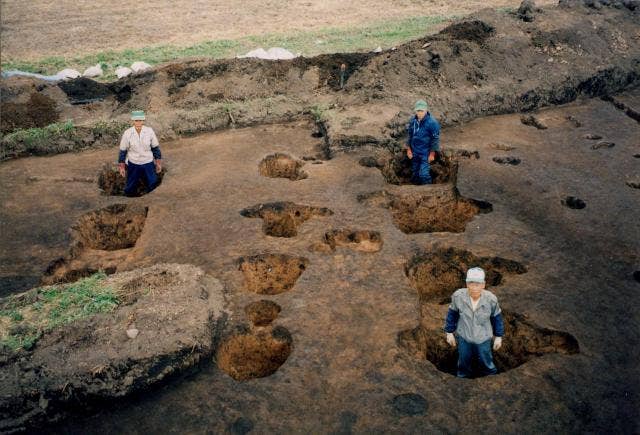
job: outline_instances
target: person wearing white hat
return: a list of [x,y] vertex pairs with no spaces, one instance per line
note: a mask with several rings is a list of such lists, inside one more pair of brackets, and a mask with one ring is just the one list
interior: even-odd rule
[[142,177],[146,183],[147,193],[151,191],[157,187],[158,179],[156,173],[160,173],[162,169],[162,158],[158,140],[152,128],[143,125],[146,118],[144,111],[138,110],[131,112],[131,119],[133,122],[133,126],[126,130],[123,134],[119,148],[120,151],[118,160],[120,176],[127,176],[124,192],[126,196],[134,196],[139,182]]
[[467,378],[475,376],[474,366],[477,366],[477,374],[481,376],[494,374],[498,373],[494,363],[492,351],[497,351],[501,346],[504,333],[504,325],[500,307],[496,296],[491,292],[485,289],[485,271],[477,266],[467,271],[466,280],[467,287],[456,290],[452,296],[444,327],[447,344],[458,348],[457,377]]

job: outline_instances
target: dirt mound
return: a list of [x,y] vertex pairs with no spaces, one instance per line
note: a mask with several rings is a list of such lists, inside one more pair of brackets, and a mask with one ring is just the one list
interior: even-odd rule
[[287,154],[281,153],[275,153],[264,158],[259,165],[259,172],[262,176],[274,178],[286,178],[292,181],[305,179],[309,176],[301,169],[304,163],[296,160]]
[[406,264],[405,273],[418,293],[421,302],[448,303],[453,292],[458,289],[465,287],[466,271],[472,267],[482,267],[486,274],[485,278],[487,287],[493,287],[501,285],[505,274],[522,274],[527,272],[527,268],[518,262],[498,257],[478,257],[468,251],[454,248],[439,248],[434,251],[418,253]]
[[77,241],[79,245],[98,250],[114,250],[125,249],[133,247],[142,232],[148,211],[147,207],[125,204],[114,204],[99,210],[87,213],[79,219],[72,229],[72,237]]
[[[103,167],[98,174],[97,183],[99,188],[104,195],[124,196],[124,190],[126,183],[126,177],[122,177],[119,173],[117,164],[107,163]],[[146,182],[141,178],[133,196],[137,197],[145,195],[147,190]],[[163,179],[166,174],[166,167],[163,166],[161,172],[157,174],[158,183],[157,186],[161,184]]]
[[495,28],[487,23],[479,20],[473,20],[471,21],[465,21],[452,24],[441,31],[441,34],[449,35],[453,39],[463,40],[475,42],[480,44],[485,42],[486,39],[492,36],[495,32]]
[[[579,345],[575,337],[565,332],[540,327],[530,322],[522,315],[502,310],[505,324],[505,332],[502,349],[493,352],[495,363],[499,373],[505,372],[524,364],[534,358],[551,353],[559,353],[569,355],[579,353]],[[441,328],[427,329],[420,326],[414,329],[400,332],[398,336],[399,345],[412,355],[428,360],[439,370],[452,375],[457,373],[457,351],[446,343],[445,335]]]
[[18,129],[22,129],[38,127],[43,127],[58,121],[59,117],[59,112],[56,106],[56,102],[51,98],[38,92],[35,92],[30,95],[29,99],[26,103],[10,102],[3,102],[2,106],[2,115],[0,118],[0,133],[8,133]]
[[252,218],[259,218],[263,219],[263,232],[267,235],[277,237],[295,237],[298,231],[298,227],[307,220],[314,216],[331,216],[333,213],[330,209],[296,204],[291,202],[275,202],[273,203],[258,204],[242,210],[240,214],[245,217]]
[[272,295],[282,293],[291,290],[300,276],[306,269],[310,261],[303,257],[295,257],[283,254],[261,254],[248,257],[243,257],[238,260],[239,268],[243,273],[247,290],[260,294]]
[[272,323],[278,316],[281,310],[280,306],[274,302],[269,300],[260,300],[247,305],[244,309],[245,313],[254,326],[266,326]]
[[328,245],[331,250],[335,250],[339,246],[347,247],[354,250],[364,252],[379,252],[383,243],[381,234],[377,231],[363,230],[335,229],[325,233],[323,243]]
[[461,197],[456,189],[445,185],[440,188],[435,186],[426,193],[424,191],[407,193],[390,193],[386,191],[375,192],[358,196],[358,200],[365,203],[374,204],[390,209],[394,223],[401,231],[407,234],[437,232],[464,232],[467,223],[476,215],[480,213],[488,213],[492,211],[491,203]]
[[103,100],[112,94],[112,92],[108,86],[85,77],[80,77],[72,80],[64,80],[59,82],[58,85],[64,92],[67,96],[71,104],[85,104]]
[[[188,265],[161,264],[149,268],[116,274],[106,278],[100,284],[106,291],[111,290],[116,295],[137,295],[135,300],[122,301],[114,299],[115,308],[107,314],[99,314],[44,329],[35,346],[30,351],[22,350],[15,352],[3,350],[3,362],[0,366],[0,390],[4,399],[0,402],[0,431],[9,432],[43,426],[49,421],[58,419],[69,412],[83,412],[115,399],[120,400],[131,393],[144,390],[176,374],[194,367],[213,353],[213,346],[225,320],[223,288],[219,281],[207,276],[198,268]],[[56,288],[44,287],[0,301],[4,308],[8,304],[24,313],[22,324],[34,318],[30,306],[39,305],[45,314],[50,309],[46,307],[55,302]],[[127,330],[137,330],[135,338],[129,338]],[[51,313],[63,308],[51,306]],[[58,302],[68,304],[68,298]]]
[[269,376],[276,372],[286,361],[293,348],[293,342],[290,332],[285,328],[279,326],[265,331],[238,334],[230,337],[222,343],[217,353],[218,367],[237,381],[242,381]]

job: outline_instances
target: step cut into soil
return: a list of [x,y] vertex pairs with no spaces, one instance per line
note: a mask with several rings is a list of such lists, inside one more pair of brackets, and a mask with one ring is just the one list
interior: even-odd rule
[[258,204],[240,211],[241,216],[252,218],[263,218],[263,233],[270,236],[279,237],[293,237],[297,235],[299,225],[314,216],[331,216],[333,213],[330,209],[296,204],[292,202],[276,202],[272,203]]
[[298,161],[286,154],[280,153],[275,153],[264,158],[259,165],[259,172],[262,176],[274,178],[286,178],[292,181],[305,179],[309,176],[301,169],[304,164],[300,161]]
[[310,261],[303,257],[296,257],[283,254],[261,254],[247,257],[243,257],[238,260],[239,268],[244,274],[245,284],[247,290],[258,294],[273,295],[285,292],[291,290],[300,276],[306,269]]
[[281,306],[271,300],[260,300],[247,305],[244,309],[247,318],[251,321],[254,326],[266,326],[272,323],[278,316],[281,310]]
[[218,367],[237,381],[242,381],[269,376],[276,372],[285,362],[291,353],[293,346],[293,341],[290,333],[286,328],[278,326],[271,330],[233,335],[222,343],[217,353],[217,359]]
[[[563,332],[540,327],[532,323],[520,314],[503,311],[503,316],[505,323],[505,333],[502,348],[493,352],[495,363],[499,373],[513,369],[537,357],[551,353],[558,353],[570,355],[579,353],[579,346],[577,340],[570,334]],[[438,370],[455,376],[457,369],[457,350],[448,345],[445,340],[445,335],[441,328],[426,329],[421,326],[414,329],[402,331],[398,337],[399,345],[412,355],[430,361]]]
[[[123,177],[119,174],[117,165],[111,163],[105,164],[98,174],[97,184],[103,195],[123,196],[126,183],[126,177]],[[138,183],[135,192],[132,196],[138,197],[146,194],[147,190],[146,182],[141,178]],[[161,183],[166,173],[166,169],[164,166],[160,173],[156,174],[158,179],[158,187]]]
[[526,267],[519,262],[499,257],[478,257],[468,251],[454,248],[440,248],[430,252],[422,252],[415,255],[408,263],[405,270],[406,275],[418,293],[420,302],[438,303],[442,304],[448,303],[453,292],[458,289],[466,287],[465,280],[467,270],[472,267],[480,267],[484,269],[486,286],[493,287],[501,285],[506,274],[522,274],[527,272]]
[[456,189],[448,186],[439,189],[435,187],[427,191],[394,194],[386,191],[374,192],[369,194],[359,195],[358,200],[365,203],[374,204],[390,209],[394,223],[404,234],[439,232],[464,232],[467,223],[472,220],[475,215],[482,213],[488,213],[492,211],[491,203],[461,197]]
[[146,207],[124,204],[114,204],[99,210],[87,213],[79,219],[72,229],[72,236],[81,246],[99,250],[114,250],[125,249],[133,247],[143,230],[148,210]]
[[364,252],[378,252],[382,247],[383,242],[381,235],[378,231],[362,230],[337,229],[326,232],[324,236],[324,243],[329,246],[331,250],[335,250],[339,246],[347,247],[354,250]]

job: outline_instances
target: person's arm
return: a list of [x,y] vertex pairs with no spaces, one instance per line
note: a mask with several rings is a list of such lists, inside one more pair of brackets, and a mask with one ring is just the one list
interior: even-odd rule
[[493,310],[490,319],[493,331],[494,339],[493,349],[497,350],[501,347],[502,343],[502,338],[504,335],[504,324],[502,315],[501,310],[497,301]]
[[158,173],[161,172],[162,166],[162,157],[158,139],[154,131],[152,129],[151,134],[151,149],[155,162],[156,166],[156,170]]
[[413,155],[411,147],[411,145],[413,137],[413,130],[412,126],[413,120],[410,120],[410,121],[407,127],[407,131],[408,139],[406,145],[407,155],[409,159],[412,159]]
[[456,331],[460,315],[459,310],[455,303],[455,301],[452,297],[452,301],[449,307],[446,317],[444,331],[445,329],[447,343],[452,346],[456,346],[455,338],[453,334]]
[[127,154],[129,147],[129,143],[126,131],[123,134],[119,147],[118,166],[119,172],[121,176],[125,176],[125,163]]
[[429,162],[435,161],[435,156],[436,152],[440,152],[440,127],[438,122],[434,118],[433,120],[432,127],[430,133],[431,139],[431,143],[429,157]]

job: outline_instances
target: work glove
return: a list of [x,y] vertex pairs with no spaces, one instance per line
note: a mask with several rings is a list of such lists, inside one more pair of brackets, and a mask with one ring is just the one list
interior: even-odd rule
[[496,351],[502,346],[502,337],[495,337],[493,345],[493,350]]
[[449,345],[453,347],[456,347],[456,342],[455,337],[453,333],[446,333],[446,340]]

